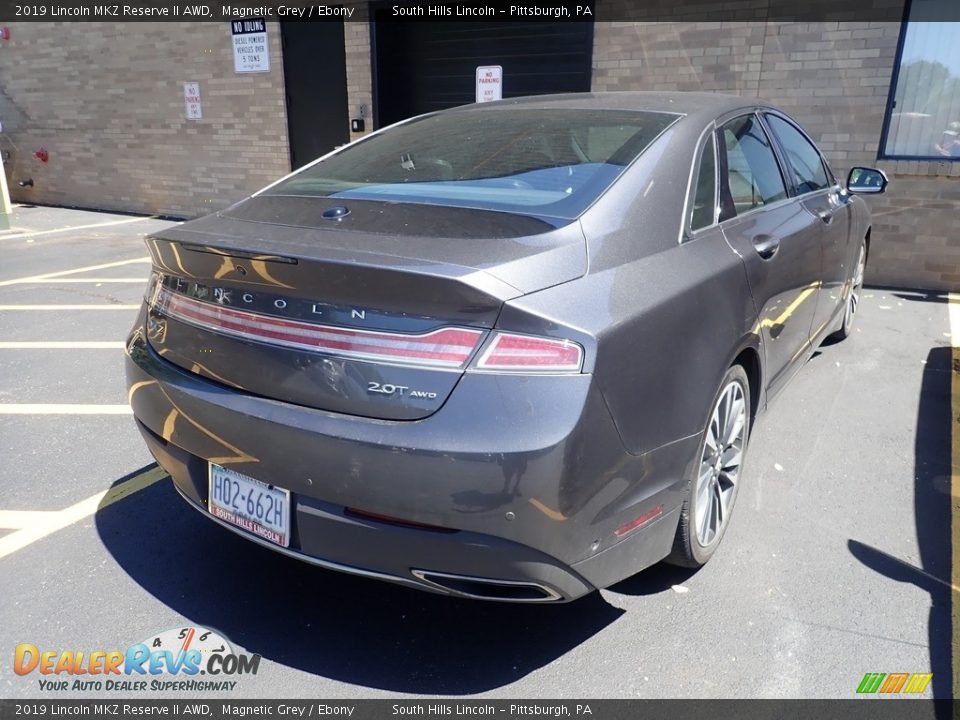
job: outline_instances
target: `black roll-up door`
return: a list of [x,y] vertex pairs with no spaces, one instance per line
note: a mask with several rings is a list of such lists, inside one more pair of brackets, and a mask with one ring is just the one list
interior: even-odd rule
[[349,121],[343,21],[318,22],[286,21],[280,23],[283,43],[283,54],[291,164],[292,168],[296,169],[341,145],[349,142]]
[[416,115],[474,102],[477,66],[498,65],[503,69],[503,98],[565,92],[586,92],[590,91],[593,26],[590,22],[537,22],[533,21],[491,22],[397,21],[388,19],[392,11],[390,5],[374,7],[375,28],[374,45],[376,84],[375,112],[379,127]]

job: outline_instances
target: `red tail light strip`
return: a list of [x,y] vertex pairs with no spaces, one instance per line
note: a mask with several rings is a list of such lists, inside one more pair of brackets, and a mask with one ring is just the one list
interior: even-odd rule
[[583,352],[581,346],[571,341],[552,338],[525,336],[499,332],[478,360],[477,365],[478,369],[565,372],[579,372],[582,366]]
[[330,353],[338,356],[458,369],[465,366],[484,333],[480,330],[461,328],[444,328],[419,335],[381,332],[322,325],[274,317],[223,306],[214,305],[173,293],[162,287],[157,294],[156,309],[168,316],[192,325],[226,335],[277,345]]

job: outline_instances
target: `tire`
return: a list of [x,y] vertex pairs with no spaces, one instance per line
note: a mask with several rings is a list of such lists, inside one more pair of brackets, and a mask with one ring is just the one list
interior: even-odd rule
[[842,341],[851,335],[854,321],[859,305],[861,297],[867,256],[866,243],[862,241],[859,250],[857,264],[854,269],[854,273],[851,279],[851,289],[844,310],[840,328],[829,337],[836,341]]
[[[681,509],[680,518],[672,552],[665,560],[671,564],[692,568],[701,567],[710,559],[723,538],[739,491],[742,464],[745,456],[750,432],[751,412],[750,386],[745,370],[741,365],[733,365],[726,373],[714,398],[698,448],[688,486],[688,493]],[[726,449],[718,455],[714,447],[718,436]],[[727,412],[728,402],[732,402],[733,414]],[[728,425],[724,417],[729,417],[732,424]],[[719,425],[725,426],[718,432]]]

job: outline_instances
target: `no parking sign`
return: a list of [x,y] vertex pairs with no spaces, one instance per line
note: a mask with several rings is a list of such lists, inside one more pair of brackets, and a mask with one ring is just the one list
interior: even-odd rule
[[476,102],[478,103],[494,101],[502,99],[502,66],[479,66],[476,70]]

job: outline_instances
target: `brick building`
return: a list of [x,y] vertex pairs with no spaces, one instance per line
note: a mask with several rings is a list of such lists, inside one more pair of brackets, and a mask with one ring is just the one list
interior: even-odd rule
[[[960,290],[960,85],[960,51],[939,37],[960,36],[960,24],[890,20],[784,22],[764,20],[650,22],[646,19],[585,23],[531,22],[495,23],[389,21],[390,5],[360,3],[350,20],[307,24],[266,22],[266,71],[236,72],[231,23],[10,23],[9,39],[0,41],[0,140],[13,200],[189,217],[221,208],[331,148],[404,116],[473,101],[476,65],[501,65],[504,97],[546,92],[661,89],[729,92],[765,98],[792,113],[817,140],[839,176],[855,165],[881,166],[892,179],[888,194],[869,199],[874,209],[873,243],[868,282],[892,286]],[[198,83],[202,118],[186,119],[184,82]],[[914,0],[912,8],[895,7],[895,16],[910,18],[935,0]],[[41,147],[49,154],[46,163],[34,156]],[[361,121],[363,130],[351,130],[351,121]]]

